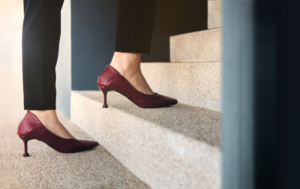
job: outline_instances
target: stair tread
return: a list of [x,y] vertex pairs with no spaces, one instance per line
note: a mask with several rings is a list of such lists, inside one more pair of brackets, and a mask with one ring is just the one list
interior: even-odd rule
[[71,91],[71,120],[86,132],[93,137],[134,174],[152,188],[220,188],[220,136],[221,132],[220,121],[220,112],[183,104],[178,104],[170,107],[162,108],[143,109],[137,106],[121,94],[112,91],[108,93],[108,104],[109,108],[102,108],[103,102],[102,91]]
[[[114,108],[124,112],[135,116],[139,118],[160,126],[166,129],[180,134],[198,141],[205,142],[213,146],[218,147],[220,146],[220,136],[221,132],[220,123],[220,113],[216,111],[206,109],[180,103],[171,107],[161,108],[148,109],[140,108],[134,104],[124,96],[116,92],[113,91],[108,93],[108,104],[109,108]],[[103,103],[103,95],[101,91],[72,91],[74,92],[91,99],[102,105]]]

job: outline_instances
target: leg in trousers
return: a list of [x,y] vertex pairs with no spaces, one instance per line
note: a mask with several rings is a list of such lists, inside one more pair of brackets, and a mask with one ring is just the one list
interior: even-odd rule
[[22,43],[23,53],[23,75],[24,97],[24,109],[33,110],[47,110],[56,109],[56,90],[55,86],[56,78],[55,69],[58,56],[60,33],[60,13],[64,0],[24,0],[24,14],[25,12],[23,27],[23,39]]
[[115,51],[120,52],[128,52],[149,54],[150,52],[154,27],[157,2],[157,0],[119,0],[118,3],[117,29],[116,34]]

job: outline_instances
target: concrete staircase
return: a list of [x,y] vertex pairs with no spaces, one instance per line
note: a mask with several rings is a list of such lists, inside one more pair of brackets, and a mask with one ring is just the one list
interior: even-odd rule
[[220,188],[220,142],[221,138],[220,115],[221,61],[221,40],[220,1],[209,1],[209,30],[196,32],[170,37],[171,51],[171,63],[142,63],[142,71],[150,85],[155,92],[177,98],[180,104],[168,108],[146,109],[139,108],[126,98],[115,92],[108,93],[108,109],[102,109],[103,99],[102,91],[72,91],[71,98],[71,120],[78,126],[99,142],[108,151],[127,168],[140,179],[146,183],[152,188],[165,188],[176,189],[199,188],[216,189]]

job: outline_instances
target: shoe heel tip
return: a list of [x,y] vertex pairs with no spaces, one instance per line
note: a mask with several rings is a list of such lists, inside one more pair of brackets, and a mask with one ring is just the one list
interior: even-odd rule
[[28,154],[23,154],[23,157],[27,157],[31,156],[27,153]]
[[103,105],[103,108],[108,108],[108,106],[107,105]]

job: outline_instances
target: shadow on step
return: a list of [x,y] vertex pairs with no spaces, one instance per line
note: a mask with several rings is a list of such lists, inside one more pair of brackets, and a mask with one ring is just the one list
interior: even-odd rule
[[[169,107],[165,108],[146,109],[140,108],[134,104],[125,97],[115,92],[108,92],[108,104],[109,108],[103,110],[108,111],[111,109],[117,109],[126,113],[137,117],[160,126],[196,140],[205,142],[213,146],[220,147],[221,133],[220,118],[221,114],[219,112],[193,106],[182,104],[180,103],[174,106]],[[99,108],[102,107],[103,101],[103,96],[101,91],[72,91],[99,102]]]

